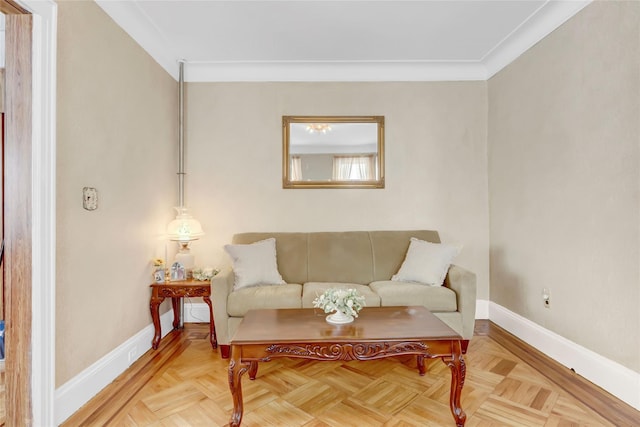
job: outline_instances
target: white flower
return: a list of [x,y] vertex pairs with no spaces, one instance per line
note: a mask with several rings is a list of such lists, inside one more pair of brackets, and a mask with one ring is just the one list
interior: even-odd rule
[[326,290],[323,294],[317,297],[313,302],[314,307],[322,308],[326,314],[335,311],[339,311],[351,316],[358,317],[358,313],[365,304],[365,300],[363,296],[358,296],[356,289],[349,289],[331,288]]
[[192,274],[193,274],[193,278],[197,280],[204,281],[210,280],[216,275],[219,273],[219,270],[211,267],[207,267],[203,268],[194,268]]

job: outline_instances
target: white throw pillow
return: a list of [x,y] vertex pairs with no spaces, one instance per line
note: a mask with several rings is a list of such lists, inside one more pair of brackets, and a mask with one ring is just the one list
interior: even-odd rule
[[390,279],[394,281],[417,282],[432,286],[442,286],[450,265],[455,257],[459,254],[460,249],[454,246],[433,243],[417,239],[412,237],[410,243],[405,259],[398,272]]
[[275,285],[286,284],[278,271],[276,255],[275,238],[270,238],[250,244],[226,245],[223,247],[232,260],[235,277],[234,289],[259,285]]

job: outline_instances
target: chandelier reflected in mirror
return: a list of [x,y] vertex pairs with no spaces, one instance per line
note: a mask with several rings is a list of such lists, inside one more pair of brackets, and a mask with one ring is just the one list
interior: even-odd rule
[[321,133],[325,134],[329,131],[331,131],[331,127],[330,124],[326,123],[309,123],[306,127],[307,132],[312,133]]

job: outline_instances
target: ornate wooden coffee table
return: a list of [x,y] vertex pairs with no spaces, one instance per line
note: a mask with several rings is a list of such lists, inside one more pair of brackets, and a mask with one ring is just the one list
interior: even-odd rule
[[364,308],[355,322],[345,325],[332,325],[326,322],[324,312],[312,309],[279,309],[251,310],[245,316],[231,342],[231,358],[229,366],[229,383],[234,405],[233,413],[230,420],[230,427],[240,426],[243,414],[243,402],[241,382],[242,375],[249,370],[250,379],[255,379],[259,362],[265,362],[278,357],[302,358],[321,361],[352,360],[370,360],[403,355],[417,355],[418,369],[421,375],[425,374],[424,358],[440,358],[451,369],[450,407],[457,426],[465,426],[466,416],[459,403],[465,377],[465,365],[462,353],[462,337],[425,308],[421,307],[372,307]]

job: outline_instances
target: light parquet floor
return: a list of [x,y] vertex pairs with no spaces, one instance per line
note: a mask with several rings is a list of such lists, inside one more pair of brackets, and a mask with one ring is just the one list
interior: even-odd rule
[[[418,374],[413,356],[366,362],[318,362],[295,359],[280,359],[260,364],[256,381],[243,376],[244,411],[243,426],[328,427],[405,426],[454,426],[449,407],[450,371],[440,360],[429,360],[427,374],[422,377]],[[218,351],[212,351],[207,338],[207,325],[188,324],[181,338],[174,339],[175,352],[147,374],[147,379],[136,383],[135,376],[121,381],[119,385],[125,392],[125,397],[116,396],[105,390],[67,421],[66,426],[86,425],[141,426],[223,426],[227,424],[232,408],[227,376],[228,360],[221,359]],[[466,358],[467,374],[462,396],[462,406],[467,414],[467,427],[504,426],[610,426],[614,425],[571,396],[515,355],[487,336],[476,336],[471,342]],[[167,347],[159,351],[171,351]]]
[[3,358],[0,362],[0,426],[4,426],[6,418],[6,402],[5,371],[5,363]]

